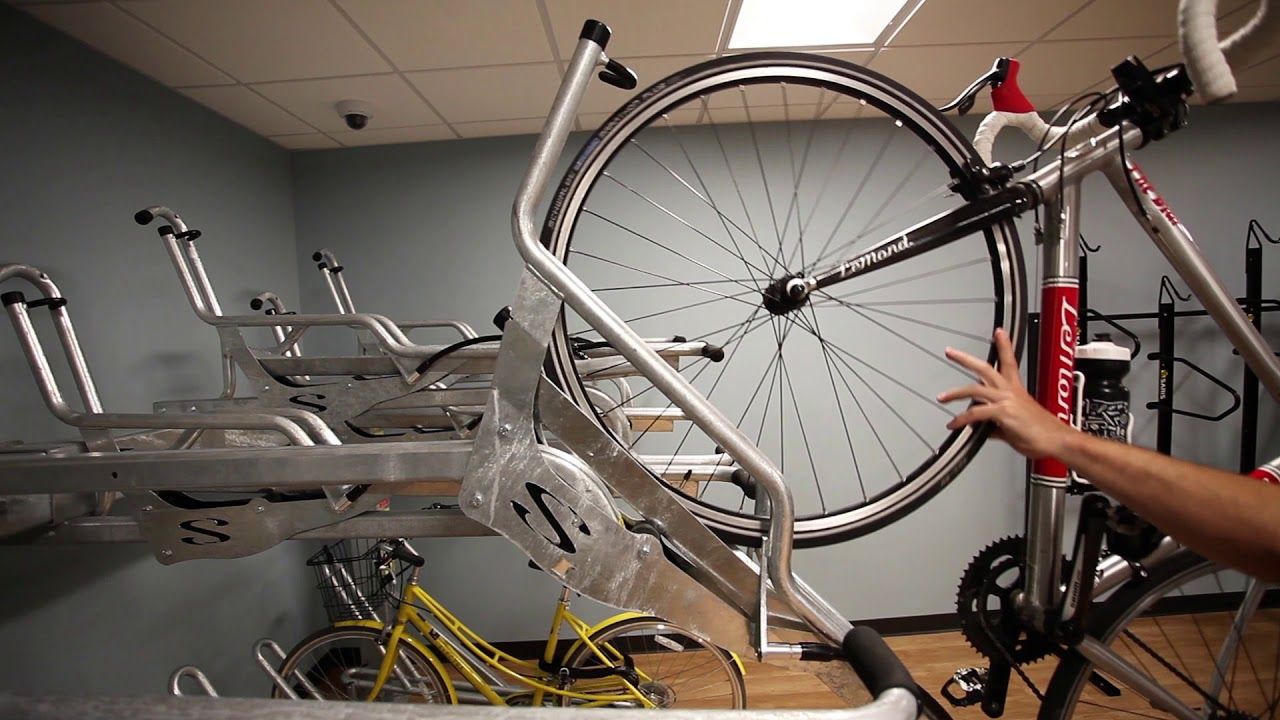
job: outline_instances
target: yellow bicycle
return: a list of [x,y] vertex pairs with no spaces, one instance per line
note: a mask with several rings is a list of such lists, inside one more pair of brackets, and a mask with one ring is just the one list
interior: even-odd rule
[[[425,561],[403,539],[370,541],[345,541],[325,547],[307,562],[315,569],[332,625],[303,640],[285,658],[278,673],[300,698],[424,703],[655,708],[744,708],[746,695],[743,666],[737,657],[660,618],[633,613],[618,614],[592,626],[569,610],[570,590],[563,589],[555,606],[550,631],[540,660],[520,659],[496,647],[467,626],[418,584]],[[561,643],[561,626],[568,625],[574,636]],[[287,693],[277,685],[272,694],[281,698]],[[389,626],[381,618],[394,617]]]

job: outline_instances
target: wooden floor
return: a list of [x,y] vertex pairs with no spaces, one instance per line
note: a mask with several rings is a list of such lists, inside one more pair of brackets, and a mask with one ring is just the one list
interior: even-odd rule
[[[1195,680],[1207,688],[1211,662],[1204,645],[1218,649],[1231,620],[1225,612],[1142,621],[1134,626],[1136,635],[1163,656],[1182,657]],[[1250,712],[1274,718],[1276,711],[1267,712],[1261,698],[1277,696],[1277,664],[1280,659],[1280,611],[1263,611],[1271,614],[1265,622],[1255,622],[1244,644],[1251,652],[1229,671],[1235,673],[1236,703]],[[958,667],[985,665],[982,658],[970,648],[958,632],[887,638],[921,685],[941,700],[938,690]],[[842,706],[841,701],[813,676],[752,662],[747,663],[748,705],[752,708],[825,708]],[[1086,720],[1105,718],[1163,717],[1133,693],[1126,692],[1119,698],[1106,698],[1090,688],[1074,717]],[[1017,720],[1036,717],[1040,704],[1016,675],[1011,678],[1005,717]],[[1120,652],[1162,681],[1171,681],[1169,674],[1154,664],[1149,655],[1141,654],[1126,641]],[[1052,658],[1024,668],[1042,692],[1046,687],[1057,662]],[[956,720],[986,718],[979,707],[947,708]],[[1179,692],[1183,700],[1193,702],[1188,693]],[[1193,657],[1206,657],[1205,663],[1194,663]]]

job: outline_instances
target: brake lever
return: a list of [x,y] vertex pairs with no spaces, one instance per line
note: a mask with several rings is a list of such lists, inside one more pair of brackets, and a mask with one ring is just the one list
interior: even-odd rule
[[938,108],[939,112],[948,112],[953,109],[958,110],[958,114],[963,116],[971,110],[975,103],[977,94],[984,88],[990,86],[994,87],[1004,82],[1008,75],[1010,64],[1010,59],[1006,57],[1000,57],[994,62],[991,70],[981,76],[952,101]]

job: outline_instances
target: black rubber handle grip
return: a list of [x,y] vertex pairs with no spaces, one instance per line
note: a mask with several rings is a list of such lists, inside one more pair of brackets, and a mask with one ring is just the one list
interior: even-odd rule
[[898,688],[909,690],[914,694],[917,690],[917,686],[910,673],[896,654],[892,651],[878,632],[868,626],[858,626],[852,628],[843,639],[842,648],[846,658],[873,696],[877,696],[889,689]]
[[393,557],[413,566],[419,568],[423,567],[426,560],[402,544],[398,543],[393,546],[392,553]]
[[585,23],[580,33],[580,39],[588,39],[600,46],[603,49],[608,43],[611,36],[611,29],[604,23],[600,21],[592,19],[588,19]]
[[617,60],[609,59],[604,69],[597,76],[606,83],[624,90],[631,90],[637,87],[638,79],[637,74]]

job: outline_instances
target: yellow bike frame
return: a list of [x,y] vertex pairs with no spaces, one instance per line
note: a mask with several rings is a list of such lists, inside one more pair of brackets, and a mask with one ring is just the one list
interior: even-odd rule
[[[439,666],[436,653],[493,705],[507,705],[506,701],[480,674],[468,659],[434,627],[424,619],[424,614],[434,618],[470,653],[489,667],[532,689],[532,706],[541,706],[548,695],[580,701],[574,704],[590,707],[625,702],[649,708],[656,707],[638,688],[621,676],[577,681],[585,688],[581,691],[555,686],[537,664],[511,655],[495,647],[466,625],[415,582],[406,587],[387,640],[387,649],[368,699],[376,698],[390,677],[399,654],[399,642],[408,642]],[[586,645],[601,662],[610,666],[622,666],[623,654],[606,643],[598,645],[590,640],[591,635],[616,623],[642,615],[635,613],[620,613],[592,627],[569,611],[567,589],[557,602],[542,659],[548,663],[555,663],[561,626],[567,623],[577,636],[573,649]],[[364,620],[338,623],[339,627],[356,625],[384,631],[384,625],[376,621]],[[406,630],[411,624],[425,640],[432,652]],[[450,684],[450,702],[458,702]],[[443,677],[448,678],[442,667],[437,667]],[[642,681],[650,679],[641,674]]]

